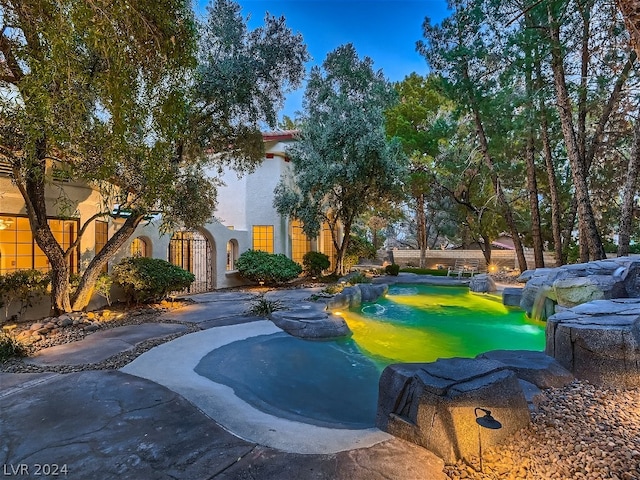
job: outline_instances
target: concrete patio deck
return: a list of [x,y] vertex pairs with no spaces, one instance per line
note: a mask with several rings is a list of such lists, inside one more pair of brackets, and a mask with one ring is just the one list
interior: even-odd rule
[[[286,436],[282,420],[255,411],[235,400],[230,388],[203,379],[197,381],[189,366],[205,348],[209,351],[224,342],[258,333],[278,330],[271,322],[244,314],[254,296],[229,291],[193,296],[196,304],[168,313],[169,318],[196,323],[205,330],[184,336],[149,351],[121,370],[85,371],[66,374],[47,373],[31,374],[0,373],[0,459],[5,475],[32,478],[57,468],[60,477],[76,479],[148,478],[215,479],[392,479],[396,480],[445,479],[442,461],[430,452],[376,430],[353,433],[322,431],[315,426],[297,422],[288,425],[298,437]],[[55,364],[76,364],[78,357],[90,364],[105,356],[105,349],[128,349],[137,342],[167,333],[150,329],[146,334],[140,330],[117,336],[97,347],[96,342],[76,342],[63,349],[40,351],[39,365],[49,365],[55,354]],[[245,429],[237,437],[219,425],[231,418]],[[292,295],[274,294],[279,300],[300,303],[308,292],[293,291]],[[324,450],[301,449],[295,439],[304,437],[309,445],[320,445]],[[259,423],[266,427],[267,437],[254,436],[252,432]],[[275,449],[272,440],[287,439]]]

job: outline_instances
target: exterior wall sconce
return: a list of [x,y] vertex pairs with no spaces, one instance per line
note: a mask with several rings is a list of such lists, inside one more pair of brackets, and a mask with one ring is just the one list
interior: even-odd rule
[[[475,419],[478,426],[479,457],[480,461],[480,472],[483,473],[482,447],[481,444],[481,427],[493,430],[496,430],[502,428],[502,424],[493,417],[490,410],[479,407],[476,407],[474,410]],[[482,412],[485,414],[479,418],[478,411]]]

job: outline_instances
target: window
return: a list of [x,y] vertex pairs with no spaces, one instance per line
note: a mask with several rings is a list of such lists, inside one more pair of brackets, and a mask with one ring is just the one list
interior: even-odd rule
[[[43,271],[50,270],[49,262],[46,256],[36,243],[32,234],[28,218],[18,216],[0,215],[0,273],[6,273],[23,269],[37,269]],[[79,220],[65,220],[52,218],[48,220],[53,236],[65,251],[77,238]],[[70,256],[69,266],[72,273],[78,273],[79,249]]]
[[106,244],[108,240],[108,223],[103,221],[95,221],[95,253],[97,254],[103,249]]
[[238,257],[238,246],[237,241],[232,239],[227,244],[227,255],[226,270],[231,271],[235,270],[235,263]]
[[273,225],[254,225],[252,233],[253,233],[253,243],[252,248],[255,250],[259,250],[264,251],[270,253],[274,253],[274,229]]
[[146,240],[141,237],[137,237],[131,242],[130,247],[130,252],[131,256],[136,257],[148,257],[148,245]]
[[334,267],[337,255],[337,251],[333,243],[331,232],[329,225],[325,223],[322,228],[321,235],[320,244],[321,242],[322,253],[326,254],[329,258],[331,264],[330,268]]
[[290,224],[291,232],[292,260],[302,265],[304,255],[311,250],[311,241],[304,233],[302,229],[302,223],[298,220],[292,220]]
[[[96,255],[103,249],[106,244],[108,240],[108,223],[103,221],[95,221],[95,253]],[[108,273],[108,266],[109,265],[105,264],[102,269],[102,273]]]

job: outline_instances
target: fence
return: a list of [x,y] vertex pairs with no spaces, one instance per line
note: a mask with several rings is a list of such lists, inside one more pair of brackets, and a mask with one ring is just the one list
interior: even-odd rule
[[[456,260],[464,259],[478,260],[479,268],[479,272],[487,272],[487,267],[486,262],[483,254],[481,250],[427,250],[425,268],[432,269],[444,269],[455,266]],[[491,253],[491,263],[496,266],[499,270],[513,270],[517,269],[516,251],[508,250],[493,250]],[[403,266],[420,266],[420,251],[409,249],[394,249],[388,253],[394,263]],[[555,264],[554,252],[544,252],[545,265],[552,266]],[[535,264],[533,252],[526,251],[525,255],[528,267],[533,269]]]

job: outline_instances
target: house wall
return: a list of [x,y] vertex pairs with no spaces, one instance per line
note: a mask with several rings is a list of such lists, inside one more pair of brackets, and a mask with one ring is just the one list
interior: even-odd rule
[[[211,246],[211,265],[213,288],[217,289],[238,286],[245,283],[236,270],[227,271],[227,245],[231,240],[236,246],[237,256],[253,246],[252,229],[254,225],[273,225],[273,252],[285,254],[290,257],[292,253],[289,220],[280,216],[273,206],[274,190],[282,175],[286,175],[291,166],[286,159],[286,146],[294,139],[290,132],[265,136],[265,158],[253,172],[240,177],[231,169],[226,169],[221,175],[224,185],[218,188],[218,205],[213,219],[199,230]],[[68,199],[76,204],[81,223],[101,209],[101,197],[97,191],[85,185],[71,182],[66,182],[47,186],[47,203],[52,217],[60,213],[55,206],[62,190]],[[147,256],[167,260],[172,233],[160,234],[161,218],[156,218],[140,225],[132,236],[109,263],[109,270],[123,258],[131,255],[131,243],[137,238],[143,238],[147,247]],[[24,200],[8,177],[0,176],[0,214],[25,214]],[[95,254],[95,222],[91,222],[84,234],[80,244],[80,270],[86,267]],[[124,219],[110,219],[108,228],[109,238],[119,229]],[[93,300],[89,308],[94,308],[105,301],[99,297]],[[312,245],[322,251],[320,243],[314,239]],[[218,171],[212,169],[209,174],[217,177]]]

